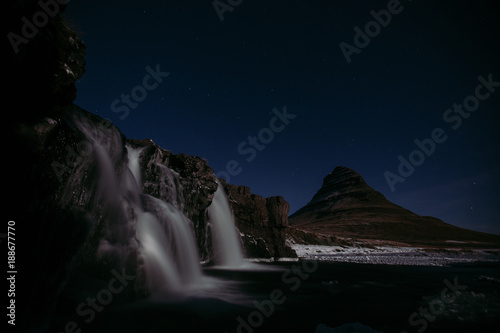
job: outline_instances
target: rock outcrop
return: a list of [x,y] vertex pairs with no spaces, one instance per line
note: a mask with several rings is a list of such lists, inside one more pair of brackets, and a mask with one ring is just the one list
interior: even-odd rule
[[[16,293],[16,304],[25,304],[16,308],[17,325],[23,332],[35,325],[43,328],[43,318],[55,308],[58,298],[66,283],[83,257],[87,256],[89,247],[82,246],[92,229],[86,215],[79,205],[70,210],[65,202],[57,202],[62,193],[55,190],[60,184],[53,172],[48,158],[59,147],[63,149],[59,152],[66,156],[65,146],[71,142],[79,142],[78,135],[71,131],[68,124],[57,121],[72,108],[71,104],[76,96],[75,81],[82,76],[85,70],[85,45],[68,26],[60,14],[66,6],[58,4],[58,11],[50,16],[44,24],[29,32],[29,36],[24,36],[22,29],[25,22],[22,18],[32,19],[34,14],[41,10],[37,0],[12,0],[4,3],[1,13],[2,25],[2,62],[0,66],[1,75],[5,83],[3,91],[5,105],[6,143],[5,156],[9,156],[9,162],[4,164],[4,171],[8,178],[4,205],[8,208],[9,220],[15,221],[16,235],[16,261],[22,274],[17,277],[16,286],[20,292]],[[57,144],[53,141],[55,130],[60,134]]]
[[[178,202],[183,213],[193,222],[200,255],[202,261],[211,261],[210,242],[207,238],[207,223],[208,219],[207,208],[211,203],[218,185],[213,170],[202,158],[185,154],[175,154],[158,146],[151,139],[136,140],[131,139],[127,141],[132,147],[143,147],[139,158],[142,172],[143,192],[166,202]],[[178,173],[178,177],[171,172]]]
[[265,198],[261,196],[251,193],[249,187],[243,186],[229,185],[222,180],[225,185],[234,214],[235,220],[242,237],[247,256],[252,257],[263,258],[296,257],[295,252],[286,245],[286,239],[288,224],[288,219],[289,205],[284,198],[280,196]]
[[379,192],[370,187],[358,173],[351,169],[339,166],[324,178],[322,186],[307,205],[297,211],[289,217],[290,225],[297,228],[318,234],[362,240],[376,241],[404,245],[443,247],[450,247],[454,245],[480,247],[498,246],[500,242],[500,236],[473,231],[453,226],[433,217],[421,216],[390,202]]
[[[177,207],[193,224],[200,260],[208,262],[212,259],[211,239],[208,230],[208,210],[218,186],[213,170],[199,157],[173,153],[160,147],[150,140],[129,140],[111,123],[72,104],[67,106],[63,118],[46,120],[46,136],[38,158],[31,162],[28,174],[11,174],[30,185],[29,196],[25,196],[25,206],[16,220],[25,231],[26,248],[31,249],[25,272],[38,278],[23,290],[36,307],[30,310],[28,322],[35,323],[46,318],[61,297],[69,308],[76,308],[78,298],[73,299],[65,293],[66,287],[83,289],[80,285],[86,285],[86,281],[109,281],[113,276],[113,271],[124,271],[135,277],[131,288],[120,294],[119,298],[134,298],[148,295],[148,290],[140,244],[136,230],[139,216],[143,210],[154,210],[152,197]],[[250,193],[249,188],[225,184],[247,256],[268,258],[294,255],[293,251],[285,246],[289,205],[282,197],[263,198]],[[139,150],[138,160],[142,187],[134,191],[135,184],[131,184],[130,151]],[[39,304],[47,304],[43,311],[39,311]],[[141,199],[143,208],[138,210],[137,206]],[[92,286],[88,294],[97,292]]]
[[[2,77],[8,84],[6,95],[15,102],[13,110],[9,110],[7,135],[9,139],[5,155],[10,157],[5,171],[9,178],[7,194],[8,219],[15,221],[17,240],[17,259],[26,280],[18,280],[19,293],[16,301],[24,306],[17,309],[18,325],[23,331],[51,329],[46,322],[59,304],[69,311],[68,316],[74,316],[74,310],[82,300],[81,295],[95,295],[118,271],[134,277],[129,288],[114,297],[123,299],[141,297],[148,294],[140,241],[137,236],[137,217],[159,201],[177,207],[193,224],[201,261],[211,261],[210,239],[207,234],[207,211],[218,185],[212,168],[201,158],[184,154],[175,154],[158,146],[151,140],[130,140],[113,124],[72,104],[76,94],[75,81],[83,75],[85,46],[57,12],[30,38],[14,47],[4,38],[7,59],[1,64]],[[243,195],[232,197],[232,205],[249,254],[267,258],[286,255],[285,239],[288,205],[281,197],[245,202],[256,198]],[[40,10],[37,0],[9,1],[2,12],[5,25],[4,37],[13,32],[21,35],[22,17],[31,17]],[[140,151],[138,159],[141,183],[137,185],[131,175],[129,154],[131,150]],[[253,203],[259,217],[246,222],[244,215]],[[79,295],[72,294],[67,290],[78,291]],[[60,13],[66,5],[59,5]],[[254,246],[254,241],[262,246]]]

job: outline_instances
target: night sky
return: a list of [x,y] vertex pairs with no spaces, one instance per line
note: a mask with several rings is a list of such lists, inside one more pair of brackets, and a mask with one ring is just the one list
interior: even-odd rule
[[[290,204],[292,213],[307,203],[321,186],[323,178],[338,165],[349,167],[360,173],[370,186],[384,194],[389,200],[419,214],[438,217],[451,224],[476,230],[500,234],[500,169],[498,156],[500,137],[500,46],[499,12],[493,8],[494,1],[402,1],[398,6],[396,1],[253,1],[221,0],[218,14],[212,1],[174,1],[146,0],[95,1],[71,0],[64,15],[87,46],[85,75],[77,82],[78,96],[75,103],[89,111],[114,122],[128,138],[150,138],[166,150],[204,157],[217,173],[231,170],[230,183],[249,186],[254,193],[266,196],[282,195]],[[392,190],[384,175],[387,171],[398,176],[399,155],[418,164],[404,182],[394,182]],[[416,152],[416,139],[427,143],[428,155]],[[433,151],[429,143],[433,131],[440,128],[438,140]],[[481,86],[476,97],[479,75],[491,83]],[[465,100],[472,111],[458,108]],[[377,25],[372,10],[385,27]],[[354,27],[373,37],[359,35]],[[392,11],[390,23],[386,14]]]

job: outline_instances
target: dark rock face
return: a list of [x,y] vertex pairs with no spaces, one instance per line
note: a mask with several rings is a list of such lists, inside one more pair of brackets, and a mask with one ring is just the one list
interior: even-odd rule
[[[17,322],[22,331],[60,331],[60,327],[48,327],[48,319],[56,308],[71,317],[84,295],[94,295],[114,277],[113,271],[133,276],[128,288],[115,297],[119,299],[137,298],[148,294],[143,259],[140,252],[141,245],[137,237],[138,206],[148,209],[153,197],[173,205],[180,210],[192,221],[201,260],[210,261],[212,253],[208,227],[208,209],[218,185],[212,168],[201,158],[184,154],[175,154],[158,146],[150,140],[129,140],[111,123],[72,104],[76,94],[75,81],[83,75],[85,46],[64,21],[60,14],[56,14],[31,38],[16,51],[4,37],[5,60],[1,65],[2,76],[8,84],[6,96],[15,101],[16,109],[9,112],[7,156],[10,160],[5,171],[12,181],[8,183],[6,205],[9,209],[9,220],[16,221],[16,233],[23,236],[17,240],[17,259],[26,280],[18,279],[19,294],[15,302],[26,305],[17,309]],[[232,205],[249,255],[263,257],[289,255],[285,246],[285,232],[287,225],[288,204],[280,197],[266,199],[250,194],[248,187],[245,193],[232,197]],[[12,32],[20,34],[23,16],[30,18],[40,9],[37,0],[9,1],[2,12],[5,25],[4,36]],[[133,185],[128,155],[131,149],[140,150],[139,158],[141,183]]]
[[[111,123],[72,104],[76,94],[75,82],[84,72],[84,44],[57,13],[32,39],[20,46],[17,53],[5,38],[6,59],[1,65],[2,76],[8,84],[6,95],[17,104],[9,114],[7,155],[10,159],[5,172],[14,181],[8,182],[6,206],[10,208],[8,219],[16,222],[16,232],[21,236],[17,241],[18,252],[17,259],[26,280],[17,280],[20,292],[15,302],[27,305],[17,308],[17,322],[22,331],[61,331],[60,327],[48,327],[48,319],[56,308],[71,317],[81,300],[105,287],[116,271],[134,277],[125,290],[114,297],[120,299],[137,298],[148,294],[144,265],[136,230],[141,196],[143,209],[147,209],[153,197],[176,206],[192,221],[201,260],[211,261],[211,243],[207,226],[208,216],[207,210],[217,189],[217,180],[212,170],[202,158],[183,154],[175,154],[156,145],[150,140],[129,140]],[[251,199],[244,195],[233,200],[233,208],[254,206],[258,215],[256,224],[239,224],[246,236],[247,253],[263,257],[285,255],[285,229],[287,224],[288,204],[281,198],[262,199],[247,203],[239,200]],[[40,9],[37,0],[9,1],[2,13],[6,28],[4,36],[11,32],[20,33],[23,15],[29,18]],[[128,155],[129,149],[140,149],[139,161],[142,181],[139,190],[133,190],[131,180]],[[120,190],[115,197],[113,190]],[[240,210],[238,216],[244,220]]]
[[[126,273],[135,277],[129,288],[116,297],[123,298],[133,298],[145,296],[148,292],[140,245],[136,232],[138,213],[136,204],[142,197],[144,209],[148,209],[148,198],[141,195],[149,195],[178,207],[193,223],[201,260],[210,260],[210,244],[207,233],[208,216],[207,211],[217,187],[216,178],[212,170],[203,159],[183,154],[176,155],[159,147],[150,140],[129,140],[112,124],[71,104],[61,120],[53,120],[38,159],[33,161],[26,182],[30,184],[30,196],[22,203],[27,204],[16,219],[17,224],[24,225],[26,249],[31,249],[25,271],[27,275],[37,277],[26,286],[23,292],[35,308],[28,310],[26,322],[38,326],[43,325],[43,321],[61,299],[70,308],[75,309],[82,299],[74,299],[64,291],[80,289],[91,295],[98,291],[96,285],[89,286],[87,281],[100,281],[97,286],[111,279],[113,270]],[[142,188],[124,195],[130,179],[128,152],[130,148],[142,148],[139,157],[142,182]],[[40,304],[45,304],[44,310],[40,310]],[[21,179],[27,175],[16,175]]]
[[286,245],[286,238],[287,234],[289,205],[281,196],[265,198],[255,194],[251,194],[250,189],[245,186],[228,185],[224,182],[234,214],[235,220],[242,237],[247,256],[261,258],[296,257],[295,252]]
[[[68,105],[65,109],[66,116],[59,120],[52,119],[39,155],[22,169],[17,170],[13,173],[29,190],[15,198],[25,206],[17,212],[16,222],[24,236],[21,245],[24,250],[19,258],[24,258],[25,276],[33,277],[25,283],[23,295],[32,307],[25,308],[26,312],[23,316],[25,325],[43,325],[43,318],[54,309],[67,284],[74,278],[80,279],[89,278],[107,281],[111,268],[118,267],[132,271],[136,264],[137,244],[132,226],[121,226],[122,212],[101,195],[102,190],[95,180],[99,175],[97,157],[90,143],[76,124],[77,120],[88,128],[97,128],[106,139],[103,150],[109,151],[116,169],[116,177],[121,176],[126,159],[124,153],[124,138],[116,127],[72,105]],[[107,242],[119,250],[114,254],[106,253],[98,254],[100,242]],[[24,173],[29,167],[29,172]]]
[[[48,18],[48,22],[39,28],[37,32],[18,45],[12,44],[7,36],[14,34],[22,37],[23,16],[29,20],[41,9],[37,0],[10,0],[5,3],[1,12],[2,28],[2,62],[0,66],[1,76],[6,84],[3,93],[8,101],[6,143],[5,155],[11,157],[4,170],[11,180],[7,182],[8,197],[5,204],[9,211],[9,219],[16,221],[16,232],[24,237],[18,237],[16,244],[17,261],[23,271],[16,281],[20,291],[16,296],[18,304],[27,304],[16,309],[16,324],[23,332],[36,325],[43,328],[43,318],[55,308],[56,301],[64,288],[66,282],[80,263],[90,256],[91,246],[88,235],[96,230],[89,217],[81,205],[85,194],[78,190],[73,197],[63,193],[60,183],[51,166],[56,154],[65,157],[67,153],[64,147],[72,147],[82,139],[65,121],[58,121],[67,112],[71,112],[72,102],[76,96],[75,81],[84,74],[85,45],[68,26],[60,15],[66,6],[60,5],[58,13]],[[65,166],[75,161],[65,161]],[[64,179],[70,178],[66,173]]]
[[85,51],[85,46],[78,36],[71,30],[61,16],[66,6],[56,2],[57,8],[57,14],[49,18],[47,23],[39,27],[35,27],[37,31],[28,37],[23,36],[22,29],[24,23],[21,19],[25,16],[30,22],[34,14],[43,10],[37,0],[8,0],[2,11],[3,37],[8,35],[12,37],[1,39],[5,57],[2,62],[1,67],[2,77],[9,77],[9,84],[6,88],[6,96],[15,101],[18,111],[9,113],[10,118],[31,123],[47,117],[58,118],[64,112],[65,106],[73,101],[76,96],[75,81],[83,75],[85,63],[84,57]]
[[[129,139],[127,142],[134,147],[144,147],[140,155],[140,161],[143,183],[143,192],[166,202],[176,203],[179,207],[194,224],[195,232],[201,259],[205,261],[210,261],[210,244],[207,233],[207,227],[208,217],[207,210],[212,201],[214,194],[217,189],[217,182],[212,168],[207,165],[206,161],[199,157],[182,154],[175,154],[158,146],[151,140],[137,140]],[[178,176],[171,172],[176,172]]]
[[[138,212],[134,205],[138,193],[151,196],[176,206],[193,222],[200,260],[208,261],[212,260],[212,249],[208,226],[208,210],[218,186],[213,170],[199,157],[173,153],[158,146],[151,140],[129,140],[112,124],[70,103],[66,108],[63,119],[47,121],[45,138],[38,158],[31,163],[26,183],[30,184],[30,196],[22,203],[28,203],[16,220],[24,224],[30,231],[24,239],[30,245],[29,262],[26,272],[38,278],[25,287],[26,295],[37,307],[28,310],[28,322],[39,326],[61,299],[73,309],[79,304],[65,290],[78,288],[85,290],[86,281],[99,281],[98,285],[112,279],[112,270],[119,271],[124,270],[135,277],[129,288],[117,297],[124,298],[144,297],[148,292],[143,262],[136,233],[136,227]],[[285,245],[289,204],[281,197],[264,198],[250,193],[249,187],[224,184],[230,200],[247,255],[251,257],[270,257],[294,256],[294,252]],[[122,189],[114,196],[110,191],[128,186],[129,160],[129,149],[141,149],[138,157],[142,189],[121,197]],[[148,198],[143,198],[144,209],[148,209]],[[39,304],[46,304],[45,311],[40,311]],[[87,293],[94,294],[93,286]],[[27,175],[16,174],[21,179]]]
[[325,235],[366,240],[373,240],[421,246],[451,246],[446,240],[467,242],[467,246],[484,247],[494,246],[500,244],[500,236],[491,235],[459,228],[448,224],[436,218],[418,215],[390,202],[380,193],[371,188],[357,172],[345,167],[336,167],[333,172],[325,177],[322,186],[308,204],[290,216],[289,220],[292,226],[300,229]]

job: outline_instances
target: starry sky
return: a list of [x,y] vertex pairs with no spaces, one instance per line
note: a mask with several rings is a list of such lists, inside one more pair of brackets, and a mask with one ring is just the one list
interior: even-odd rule
[[[249,186],[253,192],[265,196],[283,195],[290,204],[292,213],[307,203],[321,186],[323,178],[339,165],[349,167],[360,173],[370,186],[384,194],[389,200],[419,214],[438,217],[450,224],[475,230],[500,234],[500,173],[498,144],[500,137],[500,45],[499,12],[492,7],[492,1],[456,1],[394,0],[372,1],[222,0],[172,1],[150,0],[92,1],[72,0],[63,15],[87,46],[85,75],[77,82],[78,94],[76,104],[116,124],[128,138],[150,138],[166,150],[204,157],[218,175],[225,175],[229,183]],[[416,166],[402,166],[400,157]],[[415,139],[421,142],[420,154]]]

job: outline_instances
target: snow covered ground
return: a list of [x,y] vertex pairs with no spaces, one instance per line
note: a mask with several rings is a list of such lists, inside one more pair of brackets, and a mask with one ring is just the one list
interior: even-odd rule
[[401,265],[442,266],[446,266],[450,264],[457,263],[490,262],[500,262],[500,255],[488,251],[499,251],[498,249],[494,250],[474,250],[468,253],[456,253],[428,252],[421,248],[409,247],[383,246],[377,246],[373,248],[361,247],[326,246],[318,245],[290,244],[297,254],[300,259],[339,262],[346,262],[376,264]]

